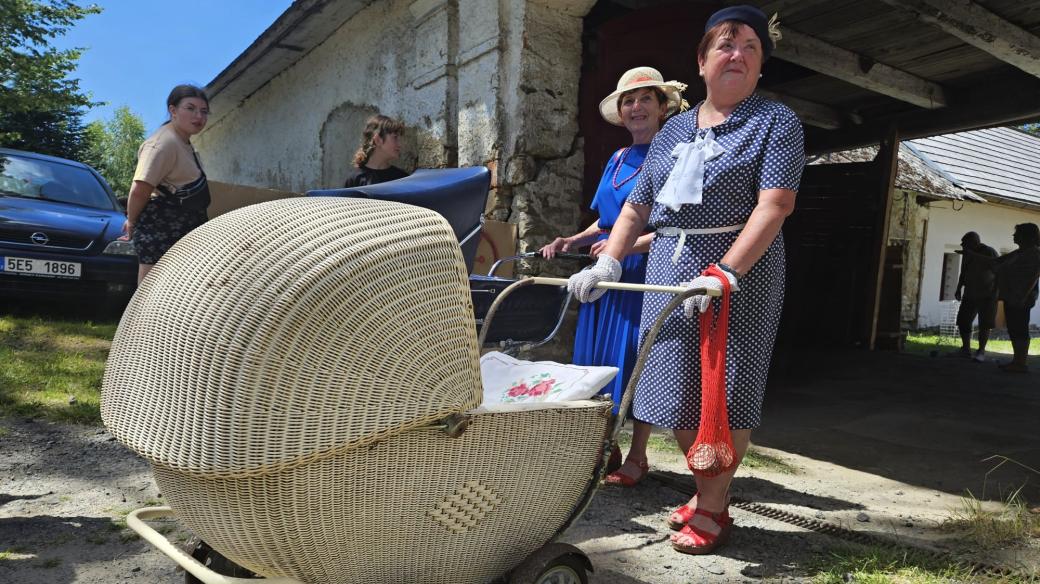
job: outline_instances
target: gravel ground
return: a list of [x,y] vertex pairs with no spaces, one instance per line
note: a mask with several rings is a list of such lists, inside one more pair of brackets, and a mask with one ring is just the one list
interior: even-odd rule
[[[126,529],[122,521],[129,509],[162,503],[147,464],[120,445],[104,429],[6,418],[0,420],[0,553],[0,582],[21,584],[108,583],[117,582],[164,583],[183,582],[183,574],[170,561]],[[596,569],[592,582],[603,584],[771,581],[802,582],[811,559],[841,543],[833,538],[734,508],[736,526],[731,543],[717,555],[704,557],[685,556],[671,551],[664,519],[668,512],[685,501],[683,494],[650,477],[634,489],[602,488],[588,511],[563,538],[589,553]],[[961,502],[958,497],[789,454],[765,450],[799,470],[794,474],[742,469],[733,487],[737,497],[856,529],[943,549],[949,536],[937,526]],[[679,454],[652,452],[654,470],[686,481],[688,477]],[[190,535],[172,523],[165,525],[168,537],[184,542]]]
[[[148,465],[121,445],[102,428],[20,420],[0,418],[0,552],[8,552],[0,564],[0,582],[24,584],[109,584],[115,582],[183,582],[183,575],[177,574],[173,564],[124,527],[125,514],[135,508],[155,504],[161,500]],[[173,532],[173,537],[183,537],[187,534]]]

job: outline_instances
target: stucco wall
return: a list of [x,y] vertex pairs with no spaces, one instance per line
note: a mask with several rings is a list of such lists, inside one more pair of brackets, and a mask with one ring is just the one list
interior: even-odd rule
[[[943,201],[930,204],[921,293],[919,327],[939,326],[944,309],[949,303],[940,301],[943,254],[960,249],[960,238],[968,231],[978,232],[982,242],[1002,253],[1016,249],[1011,237],[1014,225],[1026,222],[1040,223],[1040,212],[1007,207],[992,203],[982,204]],[[1030,322],[1035,326],[1040,324],[1040,306],[1032,308]]]
[[[401,0],[385,0],[366,7],[290,68],[276,76],[240,104],[225,103],[218,93],[211,106],[230,112],[210,126],[194,140],[205,157],[209,174],[220,181],[298,191],[325,186],[337,174],[323,167],[323,141],[343,141],[329,149],[334,157],[346,156],[342,163],[344,173],[350,164],[349,156],[356,149],[364,116],[349,116],[351,124],[340,123],[333,132],[325,131],[327,122],[338,123],[333,112],[377,110],[403,120],[408,127],[403,158],[398,164],[410,168],[444,166],[454,161],[455,145],[448,128],[446,99],[450,79],[443,72],[447,44],[437,23],[446,20],[445,10],[416,17],[410,9],[413,3]],[[332,159],[325,166],[334,166]]]
[[[238,104],[216,94],[211,108],[227,113],[195,138],[214,180],[295,191],[339,185],[350,166],[365,117],[376,111],[404,120],[407,127],[404,154],[398,164],[406,169],[486,164],[492,171],[489,217],[518,224],[521,251],[537,248],[558,235],[575,232],[579,227],[583,165],[582,143],[578,136],[578,88],[581,71],[583,19],[596,0],[381,0],[361,9],[320,44]],[[520,267],[527,272],[543,268],[536,265]]]

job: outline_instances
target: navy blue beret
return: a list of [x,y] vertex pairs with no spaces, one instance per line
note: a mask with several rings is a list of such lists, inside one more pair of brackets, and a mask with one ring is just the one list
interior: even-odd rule
[[732,20],[746,24],[752,28],[761,42],[763,49],[763,63],[769,58],[773,49],[773,43],[768,33],[768,23],[766,15],[758,8],[750,5],[738,5],[724,8],[714,13],[708,20],[705,26],[705,33],[721,22]]

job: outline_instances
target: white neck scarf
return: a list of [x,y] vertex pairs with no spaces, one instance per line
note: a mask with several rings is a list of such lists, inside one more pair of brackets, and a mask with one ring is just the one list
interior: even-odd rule
[[688,142],[677,144],[671,154],[677,160],[670,173],[656,200],[673,211],[679,211],[683,204],[701,204],[702,198],[704,168],[705,162],[713,159],[725,152],[724,148],[715,141],[713,129],[709,129],[703,137],[696,138],[692,143]]

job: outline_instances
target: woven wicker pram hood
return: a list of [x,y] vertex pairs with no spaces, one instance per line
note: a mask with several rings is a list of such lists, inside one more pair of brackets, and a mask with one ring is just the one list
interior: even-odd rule
[[221,216],[201,226],[173,246],[144,281],[125,312],[113,342],[103,382],[101,412],[107,428],[123,443],[155,464],[195,475],[233,477],[282,470],[349,450],[476,406],[481,398],[478,353],[467,276],[454,232],[440,215],[425,209],[391,202],[337,198],[294,198],[250,206]]

